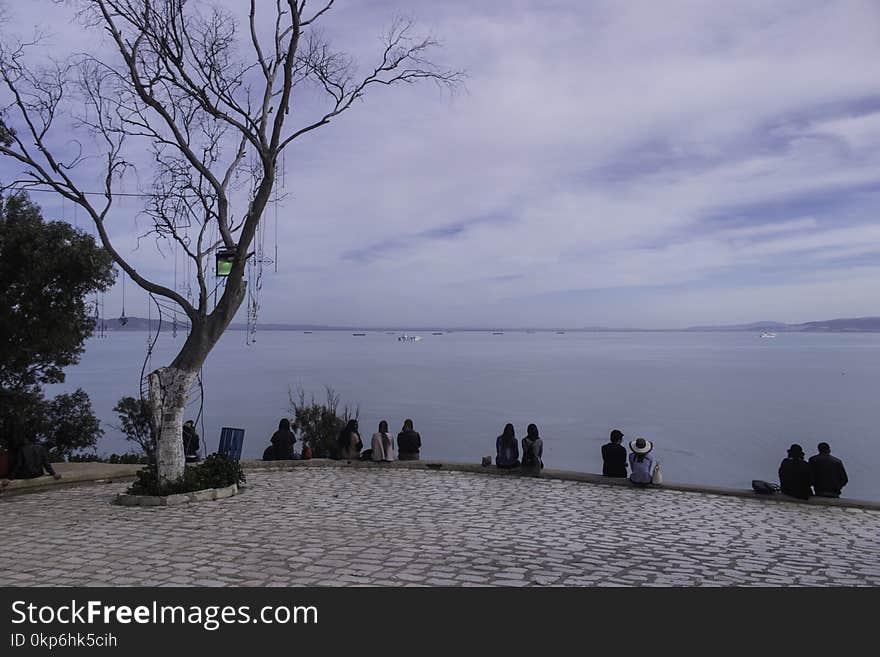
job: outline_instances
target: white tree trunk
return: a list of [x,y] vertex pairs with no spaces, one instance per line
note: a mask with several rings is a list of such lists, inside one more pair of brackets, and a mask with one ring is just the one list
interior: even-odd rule
[[154,424],[158,429],[156,456],[159,480],[163,483],[175,480],[183,475],[185,464],[182,437],[183,415],[188,398],[190,388],[196,376],[196,372],[172,367],[163,367],[149,374],[149,394]]

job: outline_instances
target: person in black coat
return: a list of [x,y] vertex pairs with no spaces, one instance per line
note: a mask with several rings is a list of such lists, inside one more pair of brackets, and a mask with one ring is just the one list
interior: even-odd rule
[[812,473],[810,465],[804,459],[804,452],[801,446],[793,443],[788,450],[788,457],[783,460],[778,471],[781,493],[801,499],[808,499],[812,494]]
[[610,441],[602,446],[603,469],[601,473],[605,476],[626,478],[627,476],[627,452],[621,443],[624,435],[619,429],[611,430]]
[[419,460],[421,444],[420,434],[414,430],[414,425],[412,419],[406,419],[403,424],[402,430],[398,435],[398,460]]
[[809,459],[815,495],[825,497],[839,497],[842,489],[849,481],[845,469],[841,460],[831,455],[829,443],[822,442],[817,445],[818,453]]
[[199,454],[200,448],[200,439],[195,427],[194,421],[190,420],[185,422],[182,428],[182,437],[185,460],[185,462],[190,463],[196,462],[200,460]]
[[274,449],[273,460],[290,460],[294,459],[294,451],[295,435],[290,428],[290,423],[288,419],[284,418],[280,420],[278,429],[272,436],[270,441]]

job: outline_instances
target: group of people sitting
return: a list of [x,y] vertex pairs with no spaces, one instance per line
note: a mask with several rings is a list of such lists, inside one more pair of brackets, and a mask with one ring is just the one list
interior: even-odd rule
[[[829,443],[821,442],[817,447],[818,453],[807,462],[801,445],[793,444],[779,468],[780,489],[784,494],[803,499],[812,496],[839,497],[848,480],[842,461],[831,455]],[[372,434],[368,449],[361,438],[357,419],[348,421],[337,437],[335,457],[342,460],[365,460],[377,462],[400,460],[418,460],[422,444],[420,434],[414,430],[412,419],[406,419],[396,438],[388,431],[388,423],[384,420],[380,421],[376,432]],[[610,432],[609,442],[601,446],[603,466],[602,475],[614,478],[627,478],[635,485],[643,487],[661,483],[660,463],[652,454],[653,442],[639,436],[628,443],[629,451],[623,445],[624,433],[617,428]],[[496,440],[495,466],[504,469],[520,468],[539,472],[543,467],[543,441],[535,424],[529,424],[524,438],[518,443],[513,424],[508,423]],[[301,456],[293,450],[296,438],[287,419],[282,419],[264,455],[264,460],[311,459],[311,447],[305,443]],[[491,457],[485,457],[482,464],[491,465]]]
[[539,470],[543,468],[543,441],[535,424],[529,424],[527,428],[527,434],[522,440],[522,461],[520,461],[519,448],[516,438],[513,424],[507,423],[501,435],[496,438],[496,466],[505,469],[520,467],[527,469]]
[[[631,482],[639,486],[647,486],[653,483],[660,483],[659,463],[649,454],[653,449],[652,441],[639,437],[629,443],[630,453],[622,446],[623,433],[616,429],[611,432],[609,443],[602,446],[603,468],[603,475],[611,477],[629,478]],[[535,424],[528,424],[527,434],[522,440],[522,461],[519,455],[519,448],[515,435],[514,425],[508,423],[504,428],[503,433],[497,437],[495,462],[497,467],[505,469],[520,468],[540,470],[543,466],[543,441]],[[486,457],[484,464],[492,462]]]
[[397,460],[419,460],[420,451],[422,443],[420,435],[414,428],[412,419],[406,419],[403,423],[402,429],[397,435],[397,445],[396,449],[393,435],[388,432],[388,423],[384,420],[380,421],[377,432],[372,434],[369,448],[364,449],[364,444],[359,432],[358,420],[351,419],[341,431],[337,440],[337,453],[339,459],[348,460],[370,460],[376,462],[385,462]]
[[[420,435],[414,428],[413,420],[405,419],[401,430],[397,435],[397,443],[395,448],[395,438],[388,430],[388,423],[384,419],[379,423],[377,432],[372,434],[370,448],[364,449],[364,443],[359,432],[359,424],[355,418],[347,422],[338,435],[336,440],[334,457],[343,460],[368,460],[378,462],[384,462],[398,460],[418,460],[422,443]],[[288,460],[312,458],[312,449],[308,442],[303,441],[302,453],[297,453],[294,448],[296,437],[287,418],[280,420],[278,429],[270,439],[271,445],[264,451],[263,460]]]
[[649,440],[639,437],[629,443],[630,451],[629,455],[622,445],[624,435],[619,429],[615,429],[610,432],[609,442],[602,446],[603,469],[602,474],[609,477],[624,478],[628,476],[631,482],[639,486],[648,486],[654,483],[661,483],[660,465],[650,453],[653,449],[653,443]]
[[798,444],[792,444],[787,452],[787,457],[782,461],[778,471],[781,492],[796,498],[805,499],[815,496],[838,498],[843,488],[849,481],[842,461],[831,455],[830,445],[826,442],[822,442],[817,445],[817,453],[806,461],[803,448]]

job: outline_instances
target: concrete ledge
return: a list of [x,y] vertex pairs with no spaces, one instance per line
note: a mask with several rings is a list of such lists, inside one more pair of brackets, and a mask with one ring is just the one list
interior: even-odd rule
[[[365,461],[318,459],[307,460],[269,461],[244,460],[240,463],[245,470],[289,470],[306,467],[337,467],[392,468],[477,473],[495,476],[541,478],[613,486],[636,488],[628,479],[606,477],[599,474],[550,469],[544,469],[537,475],[518,469],[500,469],[495,466],[483,466],[476,464],[424,460],[416,461],[399,461],[380,463]],[[839,507],[872,510],[880,510],[880,502],[842,498],[829,498],[815,497],[803,501],[779,493],[768,495],[759,494],[750,489],[739,489],[693,484],[670,482],[638,489],[647,492],[656,489],[747,498],[765,502],[787,503],[801,505]]]
[[26,479],[0,480],[0,496],[32,492],[39,492],[47,489],[87,483],[109,483],[133,480],[140,469],[145,466],[136,464],[111,464],[95,462],[91,463],[57,463],[52,466],[62,478],[57,480],[47,475],[32,479]]
[[233,484],[227,487],[208,489],[186,493],[174,494],[166,496],[146,496],[126,494],[118,494],[113,503],[123,506],[144,506],[148,507],[155,506],[176,506],[189,503],[210,501],[228,498],[236,495],[239,493],[237,484]]

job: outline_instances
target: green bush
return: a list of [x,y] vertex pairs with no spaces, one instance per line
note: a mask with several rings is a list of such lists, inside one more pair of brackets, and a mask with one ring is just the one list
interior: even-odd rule
[[175,481],[160,485],[156,463],[152,463],[138,472],[136,480],[128,490],[129,494],[159,496],[191,492],[213,488],[220,488],[245,482],[245,476],[239,463],[219,454],[211,454],[200,464],[187,466],[182,477]]
[[290,409],[294,414],[293,429],[298,432],[303,443],[310,445],[314,458],[337,458],[337,437],[350,419],[358,419],[359,407],[352,410],[346,405],[340,413],[339,408],[340,397],[330,385],[325,386],[326,396],[324,403],[318,403],[313,395],[307,403],[305,391],[300,387],[295,397],[292,390],[289,390]]

